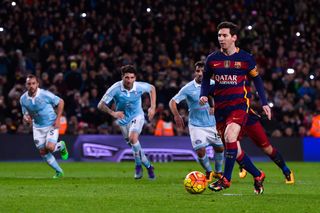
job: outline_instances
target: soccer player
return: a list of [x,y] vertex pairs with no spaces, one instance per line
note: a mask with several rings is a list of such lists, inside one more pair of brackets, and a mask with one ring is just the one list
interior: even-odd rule
[[[188,124],[192,146],[196,152],[198,156],[198,160],[200,164],[206,172],[206,177],[208,181],[212,181],[212,177],[220,178],[222,174],[222,167],[224,156],[224,147],[220,137],[217,132],[215,119],[213,114],[214,112],[213,108],[210,108],[209,103],[202,106],[199,103],[199,99],[201,82],[203,77],[204,66],[204,62],[200,61],[195,63],[194,80],[188,83],[170,100],[169,105],[170,109],[174,116],[174,119],[178,127],[184,128],[184,123],[183,119],[179,113],[177,106],[181,101],[186,100],[189,110],[189,119]],[[215,169],[212,173],[212,168],[208,157],[206,153],[206,146],[212,146],[215,152],[214,156],[215,164]],[[212,85],[215,82],[212,80]],[[210,104],[213,106],[213,103]]]
[[254,176],[254,193],[259,194],[264,192],[263,183],[266,174],[256,168],[248,156],[242,151],[239,141],[239,135],[242,128],[246,123],[250,107],[250,85],[249,79],[252,79],[256,88],[262,103],[262,107],[268,118],[271,119],[271,111],[269,105],[268,107],[263,85],[262,80],[257,70],[255,61],[252,55],[240,49],[236,46],[238,26],[230,22],[223,22],[218,25],[218,39],[221,49],[210,54],[206,60],[204,76],[201,86],[200,104],[206,104],[208,101],[208,96],[210,88],[210,80],[213,75],[215,86],[213,97],[215,102],[215,115],[217,122],[217,129],[225,144],[226,150],[226,155],[224,171],[224,176],[217,181],[209,185],[210,190],[219,191],[230,187],[233,167],[237,157],[246,170]]
[[[246,124],[243,128],[242,132],[248,136],[253,142],[256,146],[260,148],[266,155],[268,155],[271,160],[275,162],[275,163],[282,171],[285,177],[285,183],[288,184],[294,184],[294,176],[293,172],[289,169],[284,160],[281,154],[278,150],[271,145],[265,132],[260,122],[260,116],[256,114],[253,110],[250,110],[249,116]],[[242,165],[240,165],[240,169],[239,176],[241,178],[245,178],[247,173],[245,169],[244,170]],[[242,158],[240,157],[239,157],[240,160]],[[237,160],[238,161],[238,157]]]
[[[98,109],[110,115],[117,120],[116,121],[120,128],[126,142],[131,146],[134,158],[135,158],[135,170],[134,179],[141,179],[143,175],[142,163],[147,169],[149,178],[151,179],[155,179],[154,168],[142,150],[139,140],[139,136],[142,130],[145,120],[141,102],[141,96],[145,93],[149,93],[151,102],[151,106],[148,110],[148,117],[150,121],[154,117],[156,105],[156,91],[154,86],[148,83],[136,81],[136,69],[131,65],[126,65],[121,67],[122,81],[119,81],[112,85],[106,92],[98,104]],[[114,100],[116,107],[114,112],[109,105]]]
[[[41,156],[48,164],[48,165],[54,169],[56,173],[52,178],[60,178],[64,176],[64,173],[52,153],[60,151],[62,160],[68,160],[68,153],[66,145],[64,141],[58,142],[59,130],[60,124],[60,120],[63,110],[64,106],[64,102],[62,99],[48,91],[39,88],[39,84],[38,80],[36,76],[29,74],[26,79],[26,86],[27,90],[20,98],[20,103],[22,108],[23,118],[24,121],[29,124],[33,123],[33,136],[34,142],[36,146],[39,150]],[[56,112],[54,111],[56,106]]]

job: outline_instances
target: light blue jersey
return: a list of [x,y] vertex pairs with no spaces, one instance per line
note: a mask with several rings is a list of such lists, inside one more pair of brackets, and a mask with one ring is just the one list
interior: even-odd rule
[[36,94],[33,98],[28,95],[28,92],[26,92],[21,96],[20,101],[20,102],[22,109],[23,114],[29,114],[33,119],[33,127],[39,128],[46,127],[53,125],[54,122],[57,116],[54,107],[58,105],[60,100],[61,99],[57,96],[46,90],[45,90],[38,88]]
[[151,93],[151,85],[145,82],[134,82],[133,87],[130,91],[124,88],[122,81],[118,81],[109,88],[104,95],[101,100],[108,105],[113,99],[116,106],[116,111],[123,111],[125,116],[123,119],[118,119],[117,122],[120,126],[126,125],[135,117],[139,115],[144,115],[141,102],[141,96],[145,93]]
[[[209,108],[210,108],[208,103],[202,106],[199,103],[199,99],[201,87],[201,85],[197,83],[193,80],[180,89],[180,91],[172,98],[176,103],[180,103],[181,101],[186,100],[189,110],[189,124],[199,127],[204,127],[215,126],[216,122],[214,116],[209,114]],[[211,84],[214,84],[214,81],[211,81]]]

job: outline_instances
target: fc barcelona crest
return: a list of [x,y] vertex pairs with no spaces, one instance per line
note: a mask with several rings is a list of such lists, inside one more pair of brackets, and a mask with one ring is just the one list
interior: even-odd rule
[[224,68],[229,68],[230,66],[230,60],[226,60],[225,62],[224,60]]
[[236,69],[240,69],[241,67],[241,62],[236,61],[234,66],[235,66]]

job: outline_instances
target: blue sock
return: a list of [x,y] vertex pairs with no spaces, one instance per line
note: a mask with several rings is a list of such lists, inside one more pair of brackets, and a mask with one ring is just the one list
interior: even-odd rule
[[211,172],[212,170],[212,168],[208,157],[205,153],[205,156],[202,158],[198,157],[199,162],[200,164],[206,172]]
[[243,152],[242,153],[237,160],[237,161],[241,167],[248,171],[252,176],[257,177],[261,175],[261,173],[256,167],[248,156]]
[[238,149],[237,146],[237,142],[235,141],[236,142],[226,143],[226,156],[224,172],[224,177],[225,177],[230,181],[231,181],[232,173],[233,169],[236,159]]
[[139,166],[142,164],[147,168],[149,168],[151,165],[150,161],[148,159],[144,153],[142,149],[139,141],[136,142],[136,143],[132,145],[132,149],[135,160],[136,165]]
[[59,172],[63,172],[63,171],[59,165],[55,158],[51,153],[47,153],[47,154],[43,156],[43,159],[47,162],[49,166],[53,168],[55,171]]
[[292,172],[290,170],[287,166],[281,154],[274,148],[273,147],[273,151],[271,155],[269,155],[270,159],[272,159],[276,164],[282,171],[284,175],[288,175]]
[[221,173],[222,171],[222,167],[224,159],[224,152],[218,153],[219,152],[215,152],[214,156],[215,166],[215,172]]

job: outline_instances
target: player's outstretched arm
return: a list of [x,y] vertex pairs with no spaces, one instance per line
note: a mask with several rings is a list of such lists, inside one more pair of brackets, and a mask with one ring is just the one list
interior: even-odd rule
[[152,120],[155,114],[156,106],[156,90],[154,86],[152,84],[151,86],[151,90],[149,94],[150,94],[150,99],[151,105],[149,109],[148,110],[148,117],[149,121]]
[[179,128],[184,128],[185,125],[184,124],[183,118],[181,116],[178,111],[177,106],[177,102],[176,104],[175,100],[171,99],[169,103],[169,106],[171,111],[174,116],[174,119],[176,123]]
[[60,128],[60,121],[63,111],[64,107],[64,103],[63,99],[60,98],[57,108],[57,117],[54,123],[54,127],[56,128]]
[[118,111],[116,112],[112,110],[102,101],[100,101],[97,107],[98,107],[99,110],[106,113],[110,115],[114,118],[119,119],[123,119],[124,117],[124,112],[122,111]]

